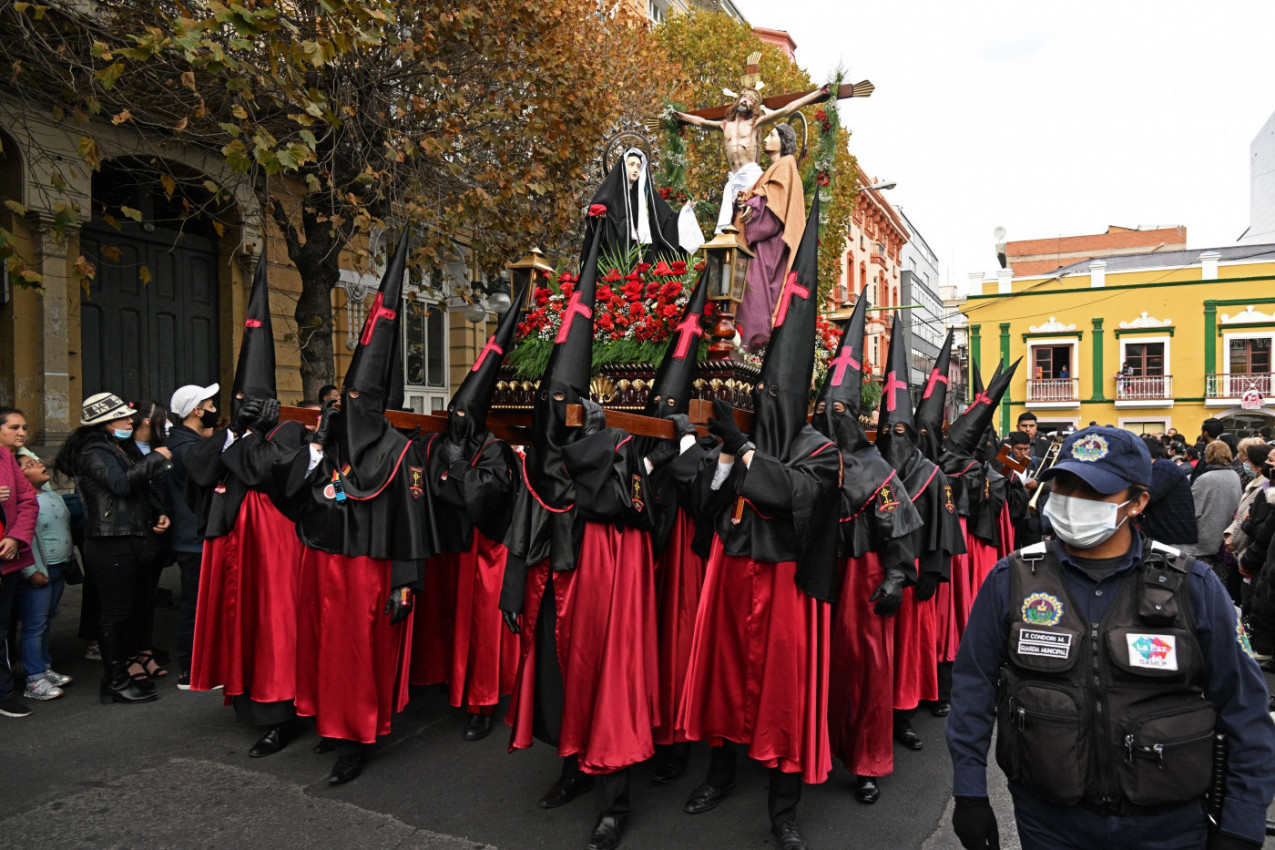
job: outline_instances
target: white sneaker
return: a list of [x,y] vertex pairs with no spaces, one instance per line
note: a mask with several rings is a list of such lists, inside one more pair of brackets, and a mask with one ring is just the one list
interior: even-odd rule
[[24,693],[25,697],[37,700],[51,700],[62,696],[64,691],[45,678],[42,677],[35,680],[28,680]]
[[100,646],[95,641],[87,645],[85,656],[84,656],[86,660],[101,660]]
[[51,667],[44,672],[44,678],[53,684],[58,687],[63,687],[72,682],[73,677],[55,672]]

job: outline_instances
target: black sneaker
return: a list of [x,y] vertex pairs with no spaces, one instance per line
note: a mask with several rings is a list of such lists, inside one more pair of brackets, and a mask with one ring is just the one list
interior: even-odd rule
[[177,682],[177,686],[179,690],[191,690],[190,675],[189,671],[182,671],[179,676]]
[[29,716],[32,712],[30,708],[14,697],[10,697],[0,701],[0,715],[16,718],[23,718]]

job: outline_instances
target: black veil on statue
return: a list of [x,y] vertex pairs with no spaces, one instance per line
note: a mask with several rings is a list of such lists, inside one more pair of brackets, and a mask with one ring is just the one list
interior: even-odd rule
[[954,339],[954,331],[949,329],[946,338],[930,373],[914,414],[918,445],[925,457],[933,462],[937,462],[941,453],[942,431],[947,395],[951,351]]
[[[676,259],[685,257],[687,253],[680,248],[678,217],[655,188],[646,154],[638,148],[630,147],[613,165],[590,202],[590,206],[600,204],[606,207],[606,216],[589,218],[590,226],[599,219],[598,227],[603,235],[598,257],[618,256],[636,245],[641,246],[643,262],[653,262],[659,258]],[[635,155],[641,158],[641,170],[637,182],[630,186],[627,174],[627,159]],[[586,251],[588,234],[592,227],[586,227]]]
[[[902,470],[912,457],[916,448],[916,427],[914,423],[910,392],[908,348],[897,310],[892,317],[892,331],[888,349],[886,379],[878,411],[877,447],[885,459],[897,470]],[[894,433],[894,425],[904,425],[904,434]]]
[[575,435],[566,423],[566,406],[588,399],[592,366],[592,349],[598,260],[602,228],[593,228],[579,279],[562,313],[562,322],[540,384],[534,406],[532,443],[527,454],[526,471],[531,484],[543,502],[553,508],[567,508],[574,499],[574,486],[564,467],[563,448]]
[[754,411],[754,429],[752,437],[757,449],[784,463],[797,458],[801,449],[794,447],[806,426],[814,364],[818,289],[817,257],[820,198],[816,193],[793,265],[780,295],[775,323],[755,388],[752,392]]
[[242,399],[254,398],[263,400],[276,398],[275,361],[274,341],[269,303],[269,289],[266,250],[263,244],[255,272],[245,318],[244,328],[231,395],[231,416],[236,414]]
[[488,440],[487,419],[503,359],[512,349],[520,317],[520,306],[525,302],[529,282],[523,284],[513,297],[511,306],[500,319],[496,331],[486,343],[460,386],[453,395],[448,407],[449,435],[452,442],[461,448],[465,458],[470,461]]
[[401,406],[403,396],[402,359],[399,312],[411,234],[404,233],[383,276],[373,304],[369,311],[342,388],[340,414],[335,418],[333,429],[347,491],[356,498],[379,490],[392,476],[406,440],[385,439],[397,434],[383,415],[395,398]]

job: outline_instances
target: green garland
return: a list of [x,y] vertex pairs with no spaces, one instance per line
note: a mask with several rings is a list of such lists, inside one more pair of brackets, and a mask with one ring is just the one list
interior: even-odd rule
[[828,210],[833,200],[833,185],[840,125],[836,94],[844,78],[844,72],[839,69],[831,83],[833,96],[819,107],[815,117],[819,125],[819,129],[813,166],[806,175],[803,188],[806,196],[811,197],[818,190],[821,204],[821,212],[819,225],[821,238],[827,221]]
[[[623,340],[604,342],[595,341],[592,350],[592,373],[597,374],[602,367],[615,364],[657,364],[662,361],[665,352],[671,340],[666,339],[659,342],[639,342],[632,340]],[[537,380],[543,375],[555,344],[553,340],[536,339],[521,340],[507,358],[506,362],[513,370],[515,378],[519,380]],[[697,351],[697,362],[706,359],[709,344],[706,339],[701,339]]]

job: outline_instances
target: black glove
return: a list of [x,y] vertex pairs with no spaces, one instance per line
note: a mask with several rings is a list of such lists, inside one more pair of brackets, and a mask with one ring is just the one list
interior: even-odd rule
[[1216,832],[1212,837],[1208,845],[1208,850],[1260,850],[1262,845],[1252,841],[1220,832]]
[[339,413],[336,400],[332,400],[325,403],[320,413],[320,418],[313,435],[312,441],[326,447],[331,439],[331,431],[334,420]]
[[275,399],[265,399],[262,403],[261,412],[251,426],[253,431],[268,432],[274,428],[278,423],[280,410],[280,403]]
[[458,461],[463,460],[463,449],[450,440],[440,440],[440,458],[445,466],[449,468]]
[[953,829],[965,850],[999,850],[999,834],[995,815],[988,798],[957,796],[955,800],[955,808],[953,816]]
[[896,615],[902,603],[904,583],[906,579],[903,571],[896,569],[888,569],[884,579],[873,592],[869,598],[869,602],[877,602],[873,609],[875,614],[888,617]]
[[257,398],[244,398],[239,405],[230,429],[237,434],[241,434],[248,430],[261,414],[263,409],[262,400]]
[[722,453],[735,456],[748,440],[747,435],[739,429],[735,422],[732,407],[723,400],[716,398],[713,402],[713,414],[708,423],[708,430],[722,441]]
[[520,634],[520,628],[519,615],[513,612],[502,610],[501,613],[504,624],[512,634],[516,635]]
[[581,431],[583,435],[589,435],[602,431],[606,426],[606,413],[603,407],[589,399],[581,399],[581,404],[584,410],[584,416]]
[[658,469],[674,459],[679,455],[679,448],[676,442],[669,440],[663,440],[646,456],[653,469]]
[[390,593],[384,611],[390,618],[390,624],[395,625],[406,619],[412,610],[412,589],[405,585],[400,587],[393,588]]
[[930,572],[924,572],[919,575],[914,590],[915,599],[922,602],[927,601],[933,597],[937,589],[940,579],[939,574]]
[[675,440],[680,442],[683,437],[697,434],[696,428],[690,421],[688,415],[680,414],[674,414],[668,418],[674,424],[675,430]]

